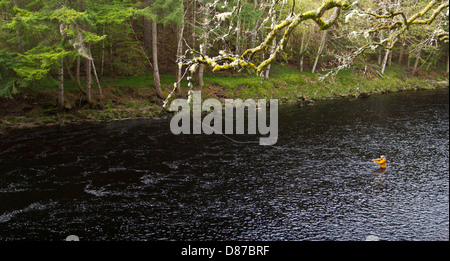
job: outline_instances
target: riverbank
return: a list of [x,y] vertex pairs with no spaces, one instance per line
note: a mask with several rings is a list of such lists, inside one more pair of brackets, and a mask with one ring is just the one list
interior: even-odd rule
[[[367,71],[362,67],[355,66],[352,70],[341,71],[336,77],[330,77],[320,82],[318,76],[308,72],[299,72],[295,69],[283,66],[273,66],[270,78],[263,81],[258,77],[244,74],[228,75],[209,75],[205,77],[205,85],[202,89],[202,99],[212,98],[223,99],[227,98],[238,99],[278,99],[280,103],[297,104],[301,107],[313,104],[315,100],[334,98],[352,98],[367,97],[373,94],[441,88],[448,87],[448,79],[444,70],[430,73],[420,72],[414,77],[409,77],[407,70],[397,67],[389,67],[383,76]],[[57,89],[50,84],[32,88],[24,89],[12,99],[0,98],[0,134],[6,133],[10,130],[43,126],[75,124],[136,118],[167,117],[171,115],[161,108],[161,101],[156,99],[151,76],[138,76],[129,78],[107,78],[102,80],[102,96],[97,89],[93,89],[94,102],[90,105],[86,104],[84,96],[70,81],[65,84],[65,107],[63,111],[56,107],[57,95]],[[164,75],[161,77],[164,95],[169,94],[176,77]],[[182,92],[175,96],[179,97],[186,97],[187,83],[182,81]]]

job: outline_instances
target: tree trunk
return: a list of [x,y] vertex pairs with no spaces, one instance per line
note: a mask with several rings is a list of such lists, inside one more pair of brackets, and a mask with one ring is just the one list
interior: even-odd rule
[[[203,80],[205,66],[204,64],[200,64],[199,66],[198,73],[199,86],[202,87],[204,86],[204,78]],[[200,46],[200,50],[202,55],[206,55],[206,44],[202,43]]]
[[76,65],[76,72],[75,79],[79,86],[80,85],[81,87],[80,74],[81,60],[80,56],[77,56]]
[[322,34],[321,41],[314,64],[312,69],[312,73],[315,73],[317,67],[318,61],[320,57],[324,47],[326,39],[327,32],[325,29]]
[[[272,64],[269,64],[266,69],[265,74],[265,79],[268,79],[270,75],[271,65]],[[277,44],[276,42],[276,38],[274,38],[273,41],[270,52],[273,53],[275,49]]]
[[407,54],[407,67],[409,70],[410,66],[411,59],[409,51]]
[[179,27],[178,38],[177,50],[176,59],[177,63],[176,80],[176,88],[178,93],[182,92],[181,91],[181,84],[182,70],[182,66],[178,66],[180,65],[178,64],[182,62],[180,58],[181,58],[183,50],[183,37],[185,25],[184,24],[184,16],[183,19],[182,23]]
[[150,51],[152,48],[152,21],[144,17],[143,20],[143,34],[144,50],[147,56],[149,57],[151,56],[151,52]]
[[381,54],[383,54],[383,50],[382,49],[378,51],[378,59],[377,63],[380,67],[382,64],[383,58],[382,60],[383,55]]
[[448,55],[447,64],[446,71],[448,75],[449,72],[449,65],[450,57],[450,53]]
[[17,42],[17,46],[19,51],[22,51],[23,47],[22,37],[20,32],[18,28],[16,31]]
[[414,65],[412,73],[412,76],[414,76],[416,72],[420,59],[421,53],[422,50],[420,49],[417,55]]
[[109,68],[110,72],[110,76],[113,77],[114,77],[114,56],[113,43],[111,42],[109,51],[110,59],[109,64],[110,64]]
[[63,64],[64,64],[63,60],[61,60],[60,65],[58,78],[59,82],[58,91],[58,107],[61,109],[65,108],[64,107],[64,71]]
[[[310,36],[306,30],[305,31],[302,35],[301,45],[300,52],[300,56],[299,71],[302,72],[303,72],[304,68],[304,55],[309,44],[310,38]],[[308,37],[305,43],[305,35],[308,34]]]
[[196,46],[196,31],[195,33],[196,23],[197,22],[196,19],[197,1],[195,0],[193,1],[192,16],[192,46],[195,50]]
[[400,52],[398,60],[398,65],[401,66],[402,66],[404,53],[405,45],[403,44],[400,49]]
[[270,75],[271,64],[269,64],[266,69],[265,74],[265,79],[268,79]]
[[[391,66],[392,64],[393,46],[394,43],[391,42],[390,45],[388,42],[389,46],[391,46],[392,48],[388,50],[390,51],[389,52],[387,58],[387,66]],[[388,34],[390,38],[392,37],[392,33],[390,29],[388,32],[390,33]]]
[[390,49],[386,49],[385,52],[385,54],[382,64],[381,74],[383,75],[385,71],[387,63],[388,63],[388,58],[391,50]]
[[153,69],[154,83],[156,91],[157,96],[162,99],[164,99],[164,97],[161,90],[160,79],[158,64],[158,57],[157,28],[157,23],[154,19],[152,22],[152,43]]
[[301,72],[303,71],[304,57],[303,53],[304,53],[305,37],[306,32],[302,34],[301,44],[300,51],[300,56],[299,71]]
[[[79,76],[78,79],[72,74],[70,69],[67,65],[66,63],[66,71],[69,75],[70,79],[71,77],[72,82],[76,84],[78,88],[83,95],[86,95],[86,93],[83,89],[79,80]],[[79,68],[76,73],[80,74],[79,73]]]
[[387,65],[390,66],[392,66],[392,59],[393,53],[393,49],[390,49],[388,57]]
[[[86,99],[89,104],[91,104],[92,100],[91,91],[92,78],[91,73],[91,62],[89,58],[86,58]],[[91,45],[92,44],[88,43],[87,44],[88,55],[90,55]]]
[[[208,4],[207,4],[203,6],[204,14],[202,18],[200,19],[204,20],[201,24],[201,28],[202,30],[199,42],[199,46],[200,52],[204,57],[207,53],[208,42],[209,36],[209,30],[208,26],[209,22],[208,23],[207,15],[211,12],[212,12],[208,6]],[[205,65],[203,64],[199,64],[198,72],[198,76],[199,86],[202,88],[204,85],[204,75]]]
[[304,68],[303,70],[304,66],[304,56],[302,53],[300,57],[299,70],[301,72],[303,72]]
[[241,52],[240,42],[241,36],[241,21],[239,17],[236,19],[238,19],[236,29],[236,54],[240,54]]
[[[381,67],[382,65],[381,74],[383,75],[385,71],[387,65],[389,65],[389,58],[390,58],[393,46],[393,44],[391,43],[387,43],[388,47],[391,47],[391,49],[387,49],[385,50],[385,54]],[[389,36],[390,38],[390,35]]]
[[[383,49],[379,48],[376,49],[380,50],[378,52],[378,65],[381,66],[382,66],[383,58]],[[383,31],[380,31],[378,35],[379,35],[380,40],[383,39],[384,35]]]
[[92,68],[94,75],[99,91],[101,97],[103,96],[102,91],[102,90],[98,76],[94,61],[91,55],[91,62]]
[[[253,28],[251,32],[250,42],[249,43],[249,47],[247,48],[251,48],[252,46],[256,46],[256,42],[258,37],[257,38],[258,32],[257,32],[259,25],[259,21],[256,21],[256,23]],[[256,0],[255,0],[254,3],[254,8],[256,11],[258,3]]]
[[[104,69],[105,53],[105,40],[102,41],[102,45],[101,62],[101,68],[100,75],[103,76]],[[105,35],[105,23],[103,26],[103,35]]]

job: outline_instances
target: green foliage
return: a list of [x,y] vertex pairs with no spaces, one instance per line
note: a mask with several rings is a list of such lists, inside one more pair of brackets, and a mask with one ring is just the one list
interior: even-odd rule
[[155,0],[152,4],[150,9],[153,15],[154,20],[155,18],[160,23],[166,25],[169,23],[174,23],[178,24],[182,23],[182,19],[184,14],[184,8],[182,0]]
[[17,66],[17,59],[12,53],[7,50],[0,50],[0,97],[12,98],[12,95],[19,93],[19,88],[28,86],[28,83],[16,75],[13,68]]
[[258,19],[264,14],[264,10],[260,9],[254,7],[254,5],[250,3],[245,2],[242,4],[242,8],[241,11],[239,15],[243,22],[248,23],[252,26],[256,26]]
[[52,12],[51,13],[49,17],[51,19],[55,19],[65,24],[73,24],[77,22],[77,21],[81,21],[86,19],[85,12],[79,12],[71,8],[69,8],[65,6],[62,7]]
[[99,36],[95,34],[88,31],[85,31],[84,34],[84,41],[87,43],[96,43],[102,41],[106,39],[107,35]]
[[1,75],[5,75],[7,72],[7,71],[12,69],[16,63],[12,53],[9,51],[5,49],[6,50],[0,50],[0,78],[1,76]]
[[[12,11],[13,17],[10,21],[5,22],[3,26],[7,30],[12,33],[12,37],[7,41],[10,43],[17,43],[18,39],[24,40],[34,37],[34,36],[43,32],[49,29],[48,24],[40,24],[41,18],[39,14],[35,13],[27,10],[14,7]],[[17,34],[20,33],[20,35]]]
[[38,80],[45,78],[50,70],[55,67],[58,67],[60,63],[70,52],[65,50],[60,47],[50,47],[38,46],[28,51],[24,54],[20,54],[21,59],[17,66],[13,68],[17,75],[21,77],[30,82]]
[[121,24],[133,18],[145,15],[151,16],[152,15],[148,8],[140,9],[133,6],[133,3],[125,1],[101,1],[86,1],[87,14],[90,20],[94,21],[98,24]]
[[[112,86],[117,86],[114,77],[135,76],[129,85],[134,88],[151,87],[151,78],[145,76],[151,68],[151,48],[149,42],[149,31],[143,23],[143,17],[161,24],[158,29],[160,65],[161,73],[175,75],[175,56],[178,24],[185,23],[185,43],[198,50],[199,43],[207,43],[208,56],[216,55],[220,50],[235,50],[238,43],[241,51],[255,47],[264,40],[272,25],[269,9],[272,2],[279,2],[275,9],[275,24],[290,15],[292,11],[296,14],[317,9],[323,1],[304,0],[300,1],[239,1],[241,5],[239,11],[231,15],[239,0],[206,0],[202,1],[162,0],[77,0],[70,1],[54,0],[44,1],[40,0],[22,1],[0,0],[0,95],[10,97],[24,86],[32,86],[38,82],[48,81],[48,86],[54,87],[54,79],[63,59],[73,74],[76,57],[92,55],[99,77]],[[287,66],[273,66],[270,73],[275,79],[266,80],[262,85],[260,77],[244,77],[218,76],[206,79],[207,84],[225,86],[238,93],[271,95],[271,91],[263,90],[274,85],[287,92],[297,85],[309,85],[309,79],[317,77],[306,71],[311,68],[319,46],[321,33],[316,24],[310,21],[301,24],[294,30],[287,45],[275,61]],[[439,24],[448,33],[448,13],[439,16],[435,24],[413,27],[403,35],[402,41],[407,47],[403,53],[413,59],[421,51],[418,69],[431,71],[447,61],[448,46],[429,39]],[[348,12],[343,10],[338,26],[328,34],[325,50],[320,57],[318,68],[332,68],[337,65],[336,60],[371,40],[362,36],[356,37],[353,33],[372,26],[376,20],[371,18],[357,19],[344,19]],[[379,46],[359,56],[355,62],[361,63],[363,70],[366,65],[372,68],[376,67],[378,55],[384,52]],[[399,2],[395,8],[403,9],[408,17],[424,8],[430,1],[418,1],[406,0]],[[363,9],[383,13],[383,6],[390,5],[391,1],[365,1],[357,3]],[[339,72],[339,80],[342,86],[357,84],[352,70]],[[255,62],[268,58],[270,46],[254,57]],[[403,46],[399,43],[393,48],[392,59],[395,63]],[[163,86],[172,86],[174,79],[162,75]],[[388,68],[385,77],[405,77]],[[304,73],[298,73],[300,57],[304,58]],[[217,18],[222,12],[231,14],[223,20]],[[308,48],[301,50],[302,40],[309,43]],[[276,38],[278,43],[284,33],[283,29]],[[373,39],[381,38],[380,34],[372,34]],[[91,43],[91,52],[87,51],[87,43]],[[85,69],[83,60],[81,70],[82,77]],[[335,92],[342,91],[338,85]],[[185,7],[190,9],[185,16]],[[236,31],[238,20],[240,31]],[[192,23],[195,14],[196,24]],[[333,92],[320,85],[328,92]]]
[[11,3],[10,1],[6,0],[0,0],[0,7],[1,9],[5,9],[8,8]]

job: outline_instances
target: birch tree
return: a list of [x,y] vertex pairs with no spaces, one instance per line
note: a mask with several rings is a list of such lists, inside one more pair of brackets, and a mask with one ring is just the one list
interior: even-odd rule
[[173,22],[179,24],[183,22],[182,20],[184,13],[184,8],[182,0],[173,0],[165,1],[161,0],[157,0],[152,3],[151,8],[153,16],[152,19],[152,45],[153,67],[153,76],[157,97],[158,97],[164,100],[165,98],[162,93],[160,79],[158,61],[158,42],[157,23],[164,24],[164,25]]
[[321,38],[319,47],[317,52],[316,57],[314,64],[312,68],[312,73],[315,73],[318,62],[319,59],[322,53],[325,46],[326,41],[327,31],[323,31],[321,34]]
[[[311,20],[323,31],[327,30],[337,23],[342,11],[348,11],[345,15],[345,23],[353,19],[368,19],[373,21],[372,26],[351,33],[352,37],[364,37],[366,43],[359,47],[350,54],[339,58],[339,65],[321,78],[326,77],[337,73],[341,70],[350,66],[356,58],[369,49],[374,50],[379,47],[391,50],[403,34],[407,33],[412,26],[431,24],[444,10],[448,10],[449,2],[436,0],[431,1],[423,8],[420,11],[408,16],[403,10],[395,11],[390,5],[387,12],[375,12],[371,10],[364,10],[359,8],[357,2],[351,3],[347,1],[333,0],[326,0],[318,9],[299,13],[292,13],[272,27],[271,31],[267,34],[264,40],[257,46],[246,50],[241,54],[237,54],[229,52],[221,52],[218,56],[210,57],[201,53],[197,56],[182,63],[188,67],[191,72],[195,72],[200,64],[206,65],[212,67],[212,71],[217,72],[225,70],[246,68],[261,76],[263,71],[268,67],[285,48],[290,36],[295,28],[306,21]],[[268,49],[278,35],[281,39],[278,42],[276,48],[270,52],[269,57],[259,61],[254,58],[259,55],[264,51]],[[383,31],[391,31],[388,37],[375,42],[373,35]],[[170,94],[162,106],[166,106],[171,95]],[[448,37],[448,32],[443,34],[442,38]],[[381,24],[380,20],[386,21]],[[324,18],[327,13],[327,19]]]

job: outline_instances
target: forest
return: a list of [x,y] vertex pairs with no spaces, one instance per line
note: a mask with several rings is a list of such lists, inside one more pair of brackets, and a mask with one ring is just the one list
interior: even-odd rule
[[77,111],[77,117],[93,117],[94,111],[110,112],[105,117],[126,117],[131,115],[117,113],[118,108],[141,108],[141,112],[160,111],[173,98],[179,96],[185,97],[196,88],[216,98],[232,97],[278,98],[282,101],[300,101],[337,96],[355,96],[373,93],[425,88],[426,84],[435,86],[448,79],[449,63],[448,30],[449,1],[429,0],[368,0],[354,1],[332,0],[321,1],[303,0],[233,0],[229,1],[209,0],[95,0],[0,0],[0,113],[4,122],[20,121],[22,115],[37,115],[49,121],[70,120],[64,112]]

